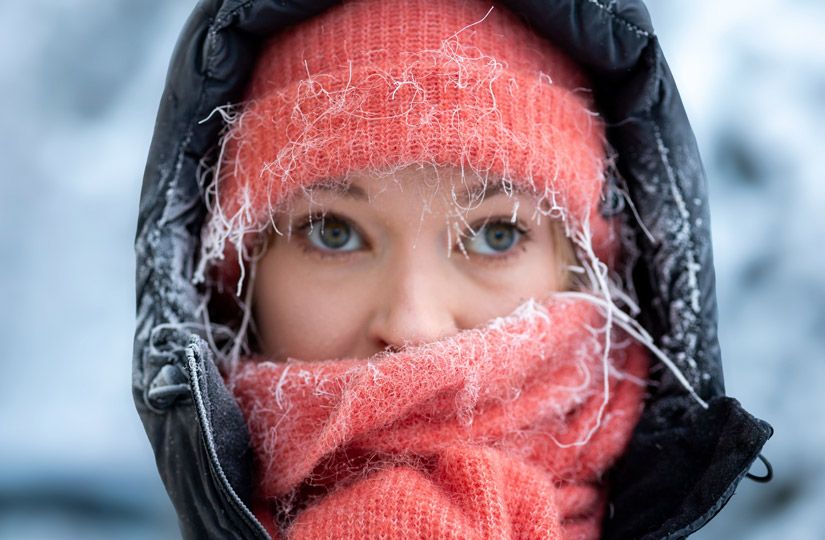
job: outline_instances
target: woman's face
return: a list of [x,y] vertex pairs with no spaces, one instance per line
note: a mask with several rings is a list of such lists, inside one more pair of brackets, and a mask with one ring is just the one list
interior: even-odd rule
[[275,224],[280,234],[273,233],[268,249],[258,263],[253,294],[255,318],[263,353],[277,361],[292,357],[307,361],[341,358],[365,358],[386,349],[431,342],[508,314],[529,297],[540,298],[563,286],[572,251],[556,224],[537,212],[537,197],[528,192],[507,194],[497,190],[502,182],[489,180],[486,194],[481,178],[461,175],[457,169],[407,167],[388,177],[366,173],[353,175],[348,189],[315,186],[310,193],[296,196],[286,210],[275,215]]

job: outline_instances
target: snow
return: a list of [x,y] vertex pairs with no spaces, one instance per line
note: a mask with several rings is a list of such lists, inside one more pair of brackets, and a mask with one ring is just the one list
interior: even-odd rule
[[[134,328],[134,264],[132,246],[141,178],[168,61],[177,35],[194,2],[179,0],[34,0],[0,3],[0,86],[5,107],[0,149],[3,172],[0,188],[0,339],[4,374],[0,385],[0,538],[132,538],[177,536],[177,528],[130,394],[131,339]],[[709,180],[720,315],[720,334],[728,393],[740,399],[748,410],[772,423],[777,431],[764,452],[774,465],[776,480],[764,486],[745,480],[729,504],[695,539],[819,538],[825,526],[825,423],[825,248],[825,184],[821,147],[825,137],[825,3],[812,0],[656,0],[648,3],[657,31],[697,135]]]
[[4,105],[4,128],[0,133],[0,159],[4,167],[0,189],[0,338],[4,376],[0,380],[0,538],[52,538],[175,537],[177,527],[131,397],[131,343],[134,330],[134,257],[132,249],[140,184],[166,68],[174,42],[192,5],[188,2],[87,0],[42,1],[0,3],[0,81]]
[[[777,431],[764,452],[775,468],[775,480],[765,486],[745,480],[725,509],[694,537],[704,539],[820,538],[825,527],[825,463],[821,458],[825,445],[825,387],[825,251],[820,247],[825,233],[825,173],[820,146],[825,139],[825,39],[821,30],[825,4],[806,0],[735,2],[660,0],[648,3],[653,22],[697,136],[708,177],[720,317],[720,338],[725,366],[727,393],[739,399],[750,412],[771,422]],[[762,473],[757,463],[753,473]]]

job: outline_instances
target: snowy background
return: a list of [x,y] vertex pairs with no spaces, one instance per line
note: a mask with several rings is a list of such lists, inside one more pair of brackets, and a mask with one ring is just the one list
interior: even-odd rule
[[[31,0],[0,3],[0,93],[5,109],[0,137],[0,366],[0,538],[173,538],[180,535],[130,396],[130,372],[134,309],[133,241],[140,184],[168,60],[178,33],[194,2],[188,0]],[[726,509],[694,538],[709,539],[821,538],[825,529],[825,309],[825,37],[825,3],[820,0],[651,0],[648,6],[701,146],[710,184],[720,315],[720,329],[728,392],[778,430],[765,449],[776,470],[776,479],[766,486],[744,481]]]

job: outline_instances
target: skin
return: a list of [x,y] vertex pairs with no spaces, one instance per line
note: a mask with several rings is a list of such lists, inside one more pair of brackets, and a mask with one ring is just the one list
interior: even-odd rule
[[[269,239],[268,247],[258,263],[253,293],[253,309],[261,352],[278,362],[290,357],[311,361],[341,358],[366,358],[379,352],[434,341],[508,314],[529,297],[538,299],[565,287],[572,251],[558,224],[537,213],[537,196],[527,192],[485,192],[480,178],[452,168],[408,167],[382,178],[372,173],[351,174],[348,191],[315,187],[291,200],[288,208],[274,215],[275,230]],[[486,185],[501,185],[491,179]],[[473,237],[467,224],[478,233]],[[515,210],[516,223],[510,222]]]

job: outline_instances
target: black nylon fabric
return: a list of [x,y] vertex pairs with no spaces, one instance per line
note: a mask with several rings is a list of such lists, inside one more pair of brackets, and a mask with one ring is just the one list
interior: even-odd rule
[[[519,14],[541,34],[558,44],[591,73],[597,106],[609,124],[608,139],[620,156],[617,164],[633,204],[653,238],[638,228],[636,241],[641,254],[632,272],[646,327],[710,406],[703,410],[668,372],[662,372],[626,455],[611,473],[610,510],[604,524],[603,538],[683,538],[701,527],[723,507],[771,434],[771,426],[745,412],[736,400],[725,397],[717,330],[716,301],[706,181],[690,125],[643,3],[637,0],[512,0],[501,3]],[[215,107],[240,100],[261,39],[320,12],[336,2],[329,0],[202,0],[182,31],[171,61],[144,175],[135,245],[137,260],[137,325],[134,344],[133,397],[156,456],[157,466],[180,519],[181,532],[185,538],[268,538],[246,505],[251,486],[248,435],[242,416],[213,363],[208,344],[193,334],[202,297],[191,283],[196,250],[205,213],[202,190],[196,179],[197,163],[217,143],[221,122],[218,114],[203,122]]]

